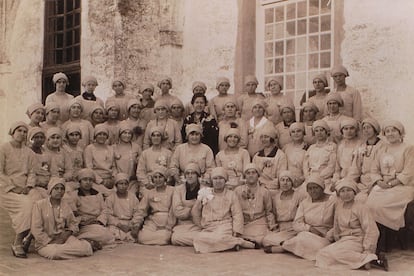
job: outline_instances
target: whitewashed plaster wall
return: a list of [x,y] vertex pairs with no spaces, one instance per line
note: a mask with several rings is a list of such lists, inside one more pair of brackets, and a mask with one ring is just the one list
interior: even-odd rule
[[412,15],[414,8],[414,1],[404,0],[396,0],[392,1],[384,0],[345,0],[344,5],[344,39],[341,46],[341,56],[344,64],[350,72],[350,76],[347,81],[349,85],[356,87],[361,92],[366,112],[372,115],[380,121],[387,119],[398,119],[405,125],[407,133],[406,141],[414,144],[414,125],[412,121],[414,117],[414,95],[413,91],[414,83],[414,53],[413,49],[414,41],[414,19]]

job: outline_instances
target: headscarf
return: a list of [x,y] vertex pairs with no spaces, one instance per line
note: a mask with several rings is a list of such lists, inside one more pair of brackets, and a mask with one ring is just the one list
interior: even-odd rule
[[172,107],[176,105],[180,106],[184,111],[184,106],[181,100],[177,98],[175,98],[170,102],[169,106]]
[[359,128],[359,124],[358,123],[355,119],[350,117],[345,119],[340,122],[340,130],[341,130],[346,126],[353,126],[357,129]]
[[302,111],[306,108],[310,108],[314,110],[316,115],[319,111],[318,107],[313,103],[308,101],[308,102],[303,103],[302,106]]
[[121,84],[123,87],[124,89],[126,87],[124,82],[120,80],[115,80],[113,81],[111,86],[113,87],[113,85],[117,82],[121,83]]
[[332,77],[337,73],[341,73],[345,75],[347,78],[349,75],[348,70],[342,65],[336,65],[338,66],[334,66],[331,71],[331,77]]
[[255,83],[257,86],[259,82],[258,81],[256,77],[257,76],[249,75],[245,77],[244,83],[245,85],[251,82]]
[[121,173],[116,174],[114,178],[114,180],[115,186],[118,182],[122,181],[126,181],[125,180],[128,182],[129,182],[129,178],[128,174],[124,173],[121,172]]
[[82,86],[86,86],[88,82],[92,82],[96,84],[97,87],[98,84],[97,79],[93,76],[86,76],[82,81]]
[[226,169],[223,167],[217,167],[213,168],[211,172],[210,177],[212,180],[215,177],[219,177],[219,176],[224,178],[227,182],[228,178],[228,175]]
[[186,135],[187,138],[191,132],[197,132],[201,134],[202,135],[203,135],[203,131],[201,126],[197,124],[192,123],[192,124],[187,125],[185,129]]
[[133,129],[131,125],[131,124],[126,121],[121,121],[119,125],[119,129],[118,132],[119,136],[125,131],[130,130],[132,133]]
[[46,133],[46,140],[47,140],[52,136],[56,134],[62,137],[62,130],[60,128],[56,127],[52,127],[48,129]]
[[94,137],[98,136],[97,135],[97,134],[102,133],[106,133],[108,137],[109,135],[109,131],[105,124],[101,123],[101,124],[96,125],[94,129]]
[[16,129],[20,127],[25,127],[27,131],[29,128],[27,124],[21,121],[17,121],[17,122],[12,123],[9,129],[8,135],[9,134],[11,136],[13,135]]
[[80,105],[82,111],[83,113],[84,108],[82,102],[75,98],[74,98],[70,100],[67,107],[68,107],[67,110],[69,111],[72,106],[76,104]]
[[283,88],[283,78],[280,76],[274,76],[276,77],[272,77],[267,80],[266,84],[266,88],[269,89],[270,89],[270,83],[273,81],[277,83],[280,87],[280,90],[284,89]]
[[60,105],[58,103],[54,102],[51,102],[47,103],[45,107],[45,111],[46,115],[51,111],[55,109],[58,109],[60,112]]
[[192,90],[193,92],[195,88],[198,87],[202,88],[205,92],[207,89],[207,87],[205,83],[201,81],[194,81],[192,85]]
[[165,100],[161,99],[156,101],[155,100],[154,109],[154,113],[156,109],[160,107],[164,107],[168,110],[169,110],[169,106]]
[[46,137],[45,131],[42,128],[38,127],[32,127],[28,132],[28,137],[29,141],[31,141],[35,135],[41,133]]
[[293,183],[295,179],[295,178],[292,172],[288,170],[282,170],[284,171],[280,171],[278,177],[279,183],[282,177],[287,177],[292,181],[292,185]]
[[359,189],[356,182],[353,180],[348,178],[344,178],[340,180],[336,183],[336,185],[335,189],[338,193],[342,188],[346,187],[351,188],[355,193],[355,194],[359,192]]
[[218,77],[216,80],[216,89],[219,89],[217,88],[221,85],[219,84],[226,83],[230,84],[230,80],[228,78],[224,77]]
[[29,105],[29,107],[27,109],[26,113],[29,118],[31,117],[31,116],[36,110],[41,109],[44,111],[45,111],[45,107],[40,103],[36,103]]
[[154,92],[154,86],[152,84],[148,83],[145,83],[140,86],[140,90],[139,90],[142,95],[142,92],[148,89],[148,90],[152,91],[152,95]]
[[252,104],[252,110],[254,106],[259,105],[264,109],[266,109],[267,105],[265,101],[261,99],[257,98],[256,100],[255,98]]
[[129,100],[127,104],[127,110],[129,111],[132,106],[135,105],[139,105],[140,107],[141,108],[142,108],[142,104],[141,103],[138,99],[134,98],[133,98]]
[[120,106],[117,102],[113,101],[108,101],[106,104],[105,108],[107,112],[112,108],[117,108],[115,109],[119,111],[120,110]]
[[384,122],[382,127],[383,135],[385,135],[385,129],[388,127],[393,127],[397,129],[400,133],[401,136],[405,136],[405,129],[401,122],[400,122],[396,120],[391,120]]
[[166,80],[167,81],[169,82],[170,86],[171,89],[172,87],[172,79],[169,77],[165,77],[161,79],[157,84],[158,87],[161,88],[161,83]]
[[259,176],[260,174],[260,172],[258,168],[255,163],[250,163],[246,165],[243,170],[243,174],[246,174],[247,171],[251,169],[257,170],[256,171]]
[[260,137],[261,136],[265,135],[270,137],[274,139],[275,139],[279,136],[278,135],[275,128],[274,128],[273,125],[269,126],[264,127],[260,133]]
[[230,103],[232,103],[236,106],[236,110],[240,109],[238,107],[237,99],[233,96],[226,96],[228,97],[224,97],[223,102],[223,109],[224,111],[225,106]]
[[328,93],[328,95],[326,97],[326,101],[327,105],[330,101],[334,101],[338,102],[338,103],[340,107],[344,106],[344,102],[341,96],[338,92],[330,92],[332,93]]
[[226,132],[224,136],[224,139],[227,139],[228,136],[233,135],[237,136],[240,140],[241,136],[240,132],[238,128],[229,128]]
[[303,131],[304,134],[305,132],[305,127],[303,123],[299,122],[296,122],[292,123],[289,127],[289,132],[292,132],[294,130],[299,129]]
[[317,174],[311,174],[308,178],[306,182],[306,187],[311,183],[317,184],[319,186],[324,190],[325,188],[325,184],[322,178]]
[[190,164],[189,162],[185,168],[184,173],[188,171],[195,171],[198,175],[199,177],[201,174],[201,170],[198,164],[194,162],[190,162]]
[[88,168],[83,168],[79,170],[77,174],[77,178],[79,181],[84,178],[91,178],[95,180],[93,181],[96,181],[96,177],[95,174],[92,169]]
[[105,110],[101,105],[97,103],[93,103],[92,107],[90,111],[90,116],[97,110],[102,110],[102,111],[105,115]]
[[167,168],[166,168],[162,166],[156,166],[152,171],[151,176],[153,176],[158,173],[159,174],[163,175],[165,179],[166,178],[168,177],[168,173]]
[[291,104],[286,103],[284,104],[280,107],[280,115],[282,114],[284,109],[287,108],[293,111],[294,115],[295,113],[295,106]]
[[48,194],[51,194],[52,189],[57,185],[60,184],[62,184],[65,189],[65,182],[64,178],[56,177],[54,176],[50,178],[48,185]]
[[327,123],[323,120],[318,120],[314,122],[313,123],[312,127],[313,131],[318,127],[321,127],[325,129],[328,134],[330,132],[330,128]]
[[324,74],[321,74],[317,75],[313,77],[313,82],[315,79],[319,79],[323,81],[324,85],[324,87],[327,87],[328,85],[328,81],[325,75]]
[[377,134],[379,134],[381,132],[381,128],[380,125],[376,119],[368,117],[369,118],[365,118],[362,122],[361,126],[363,127],[364,124],[370,124],[374,129]]
[[63,73],[61,72],[57,72],[59,73],[55,73],[52,78],[53,83],[56,84],[57,81],[61,79],[64,79],[65,80],[67,85],[69,85],[69,80],[67,76]]
[[78,124],[69,123],[66,128],[65,131],[65,136],[67,136],[72,133],[77,132],[82,136],[82,133],[80,128]]
[[160,136],[163,137],[164,135],[164,129],[162,127],[158,126],[155,126],[151,128],[150,131],[150,137],[153,133],[158,132],[162,135]]

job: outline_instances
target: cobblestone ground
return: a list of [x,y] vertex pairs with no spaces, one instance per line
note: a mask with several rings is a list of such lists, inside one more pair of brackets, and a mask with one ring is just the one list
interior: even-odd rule
[[92,257],[61,261],[51,261],[40,257],[31,250],[27,259],[18,259],[11,256],[10,246],[14,233],[10,226],[10,220],[4,210],[0,209],[0,275],[130,275],[272,275],[398,275],[414,275],[414,249],[412,245],[408,251],[396,250],[389,254],[390,272],[386,273],[374,268],[369,271],[360,270],[354,271],[336,271],[322,270],[315,267],[312,262],[297,258],[289,254],[266,254],[261,250],[242,250],[238,252],[230,252],[207,254],[194,254],[193,248],[168,246],[146,246],[135,244],[123,244],[97,252]]

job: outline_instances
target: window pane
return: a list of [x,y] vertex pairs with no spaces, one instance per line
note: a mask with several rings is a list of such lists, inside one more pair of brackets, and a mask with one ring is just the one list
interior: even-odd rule
[[323,68],[330,68],[331,66],[331,57],[330,52],[324,52],[326,53],[321,53],[320,56],[321,59],[320,64],[321,62],[320,67]]
[[74,13],[74,19],[75,17],[74,22],[74,26],[79,26],[80,24],[80,13],[76,13],[75,15]]
[[272,74],[273,72],[273,60],[269,59],[270,60],[266,60],[265,65],[265,74]]
[[[332,2],[331,0],[321,0],[321,14],[328,13],[330,13],[331,7]],[[329,5],[327,5],[328,3],[329,3]],[[328,2],[331,2],[331,3],[330,3]]]
[[56,37],[56,41],[55,48],[62,48],[63,46],[63,33],[59,33],[54,37]]
[[295,70],[295,56],[289,56],[291,57],[286,57],[286,71],[289,72],[294,72]]
[[287,5],[287,19],[292,19],[296,18],[296,3],[292,3]]
[[70,14],[66,16],[66,26],[67,30],[68,28],[72,28],[73,26],[73,18],[72,14]]
[[58,31],[62,31],[64,28],[64,18],[62,17],[58,17],[57,20],[56,30]]
[[271,42],[269,43],[265,43],[265,58],[272,57],[273,57],[273,43]]
[[63,51],[61,50],[56,50],[55,53],[55,64],[62,64],[63,62]]
[[279,22],[284,20],[284,6],[282,7],[277,7],[275,11],[276,22]]
[[298,57],[297,55],[296,62],[297,62],[296,65],[296,70],[303,71],[305,71],[307,69],[306,66],[306,55],[299,55]]
[[79,29],[75,29],[74,32],[74,44],[80,43],[80,29],[78,28]]
[[295,40],[291,39],[289,40],[287,40],[286,43],[286,54],[294,54],[295,52]]
[[307,14],[307,5],[306,1],[303,1],[298,3],[298,18],[305,17]]
[[296,39],[296,46],[297,48],[296,53],[305,53],[306,51],[306,37],[301,37]]
[[321,16],[321,31],[327,31],[331,30],[331,16],[329,15],[324,15],[326,16]]
[[298,35],[301,35],[306,34],[307,31],[306,27],[307,29],[306,24],[306,19],[302,19],[304,20],[299,20],[298,23]]
[[286,78],[286,89],[294,89],[295,87],[295,75],[287,75]]
[[329,34],[324,34],[322,35],[321,36],[321,50],[327,50],[331,48],[331,35]]
[[73,10],[73,0],[66,0],[66,12],[69,12]]
[[319,14],[319,0],[310,0],[309,3],[309,13],[310,17],[311,15],[315,15]]
[[319,17],[313,17],[309,19],[309,33],[314,33],[319,31]]
[[71,62],[73,59],[72,52],[72,48],[68,48],[67,50],[66,48],[66,62]]
[[80,0],[75,0],[75,9],[81,8],[80,7]]
[[49,22],[48,29],[47,31],[50,32],[55,32],[56,30],[56,20],[55,18],[51,18],[47,21]]
[[310,54],[309,57],[309,69],[317,69],[319,64],[319,54],[315,53],[317,54]]
[[265,9],[265,24],[272,23],[274,20],[274,9],[270,8],[269,9]]
[[295,26],[295,21],[291,21],[286,23],[286,37],[291,37],[296,35]]
[[67,33],[66,31],[66,46],[71,46],[73,43],[73,35],[72,31],[68,31]]
[[284,38],[284,25],[283,23],[279,23],[275,25],[275,39],[279,39]]
[[283,58],[278,58],[280,59],[275,59],[275,73],[280,73],[284,72],[283,67]]
[[56,2],[55,0],[56,6],[55,14],[63,14],[64,12],[64,0],[57,0]]
[[319,43],[319,39],[318,35],[314,36],[310,36],[309,39],[309,51],[312,52],[317,51],[319,50],[319,46],[318,41]]
[[275,54],[276,56],[280,56],[284,55],[284,46],[283,48],[284,44],[283,41],[279,41],[275,43]]
[[265,26],[265,40],[272,40],[273,38],[273,25],[269,25]]
[[80,46],[75,46],[74,49],[74,61],[76,61],[80,60]]
[[300,73],[296,74],[296,87],[294,88],[299,89],[305,89],[306,87],[306,73]]

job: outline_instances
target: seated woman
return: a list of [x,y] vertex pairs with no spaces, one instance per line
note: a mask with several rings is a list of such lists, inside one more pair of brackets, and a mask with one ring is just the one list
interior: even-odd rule
[[120,119],[119,121],[120,115],[120,106],[115,102],[107,102],[105,108],[107,116],[107,120],[102,124],[106,126],[107,130],[108,128],[109,136],[107,142],[107,144],[112,145],[117,143],[119,139],[119,127]]
[[87,119],[91,113],[91,111],[92,107],[96,104],[98,104],[104,107],[104,103],[102,99],[98,97],[94,94],[95,90],[98,85],[97,79],[93,76],[87,76],[83,78],[82,79],[82,85],[84,89],[84,91],[80,95],[76,97],[76,101],[80,102],[83,107],[82,119]]
[[138,206],[137,224],[140,228],[143,224],[143,228],[138,232],[138,242],[142,244],[151,245],[165,245],[170,244],[170,240],[173,226],[175,225],[175,219],[172,210],[172,200],[174,189],[173,187],[166,185],[168,176],[166,167],[158,167],[153,170],[151,179],[155,188],[145,192],[143,197]]
[[323,74],[318,74],[320,75],[316,75],[313,79],[313,84],[315,91],[315,95],[309,98],[307,102],[314,104],[317,107],[318,111],[316,114],[316,120],[322,119],[326,114],[326,98],[328,94],[329,90],[326,90],[326,87],[328,87],[328,81],[325,75]]
[[268,233],[276,228],[275,217],[272,208],[272,200],[269,190],[259,184],[259,171],[255,164],[251,163],[244,168],[244,176],[246,184],[243,185],[236,188],[235,191],[241,205],[244,219],[244,228],[242,238],[251,241],[255,243],[256,248],[260,248],[263,244],[263,239]]
[[216,90],[218,91],[218,95],[214,96],[209,102],[208,106],[210,111],[210,114],[215,118],[217,122],[219,122],[223,119],[224,115],[224,105],[225,105],[229,98],[233,98],[235,96],[227,93],[230,87],[230,81],[228,78],[224,77],[218,77],[216,81]]
[[105,197],[106,197],[115,190],[113,189],[114,185],[113,178],[117,173],[117,170],[115,160],[115,155],[113,147],[106,144],[106,142],[109,136],[109,133],[107,129],[104,125],[100,124],[95,127],[95,131],[94,136],[95,142],[87,146],[84,152],[84,157],[85,167],[93,170],[96,176],[97,183],[100,184],[95,188]]
[[60,127],[61,125],[61,121],[59,120],[60,116],[60,108],[58,104],[59,103],[52,102],[48,104],[47,104],[45,108],[45,121],[40,123],[41,128],[45,130],[46,132],[49,128],[54,127]]
[[300,116],[305,128],[305,134],[304,141],[310,145],[315,143],[316,141],[312,128],[313,124],[316,120],[316,114],[317,114],[319,110],[316,106],[316,105],[310,102],[305,102],[302,106],[301,112]]
[[183,142],[187,142],[186,127],[191,124],[199,124],[202,128],[202,134],[201,143],[202,143],[210,147],[210,148],[215,156],[218,151],[218,134],[219,132],[217,122],[212,116],[204,111],[207,104],[207,97],[203,94],[194,94],[192,98],[191,102],[194,108],[194,112],[190,114],[185,118],[181,129],[181,133]]
[[239,130],[236,128],[229,128],[224,136],[224,140],[227,145],[225,149],[220,151],[216,156],[215,160],[218,167],[223,167],[227,170],[228,180],[226,184],[226,188],[232,190],[241,184],[241,180],[243,172],[245,166],[250,163],[250,158],[249,154],[247,150],[239,147],[241,136]]
[[[241,116],[243,120],[247,121],[254,116],[253,111],[253,107],[255,103],[259,100],[264,101],[265,99],[263,93],[256,93],[256,89],[258,85],[258,81],[256,77],[252,75],[245,76],[244,85],[244,93],[239,94],[237,98],[238,100],[238,107],[240,108]],[[265,112],[265,106],[263,106],[263,115]]]
[[357,183],[350,179],[344,178],[337,183],[336,188],[337,194],[340,200],[336,205],[333,232],[335,242],[321,249],[316,256],[316,266],[323,268],[336,269],[357,269],[363,267],[369,270],[371,262],[381,265],[387,269],[387,262],[382,258],[377,262],[378,257],[375,254],[379,232],[375,222],[367,206],[361,202],[355,201],[355,196],[358,192]]
[[151,148],[145,149],[139,157],[137,169],[136,173],[138,181],[138,185],[135,189],[130,191],[137,194],[141,193],[145,191],[144,186],[147,190],[154,188],[152,185],[151,176],[154,169],[160,166],[165,168],[169,168],[172,154],[170,150],[162,146],[163,135],[165,134],[162,128],[156,126],[149,130],[150,136],[150,141]]
[[297,232],[296,236],[285,241],[282,246],[283,249],[308,260],[315,260],[316,255],[319,250],[330,244],[331,234],[333,225],[334,213],[334,209],[336,198],[324,193],[325,186],[322,178],[314,173],[307,180],[307,185],[306,185],[309,197],[302,201],[299,205],[293,224],[293,229]]
[[252,161],[256,166],[260,173],[259,181],[273,194],[279,188],[278,179],[278,173],[283,170],[287,170],[287,161],[285,153],[277,147],[277,135],[273,127],[269,127],[271,128],[266,128],[261,131],[260,139],[262,144],[262,149],[255,154]]
[[174,215],[177,219],[177,225],[172,230],[171,242],[173,245],[188,246],[193,246],[193,240],[195,235],[201,231],[201,228],[193,223],[191,215],[191,210],[196,200],[200,187],[199,177],[202,175],[199,166],[195,163],[189,163],[184,171],[185,185],[180,185],[176,187],[173,196],[172,206]]
[[91,106],[90,114],[87,119],[88,120],[90,121],[93,127],[97,126],[96,125],[104,123],[106,119],[106,113],[104,107],[96,103]]
[[275,128],[278,135],[278,144],[279,148],[283,149],[285,145],[293,141],[290,135],[290,131],[289,129],[290,125],[294,123],[295,121],[295,107],[292,103],[292,105],[284,105],[280,107],[280,114],[282,119],[283,120],[276,125],[275,124]]
[[335,143],[328,140],[330,133],[329,127],[326,122],[322,120],[314,121],[313,130],[315,134],[316,143],[310,146],[305,155],[303,163],[303,171],[306,180],[311,174],[317,173],[324,181],[325,186],[328,186],[327,191],[330,192],[330,189],[333,175],[335,170],[336,160],[337,147]]
[[35,203],[33,207],[33,211],[31,225],[31,230],[35,240],[35,248],[39,255],[49,259],[72,259],[78,257],[91,256],[94,250],[98,250],[99,246],[96,242],[84,240],[80,240],[74,236],[79,232],[78,222],[75,218],[71,208],[66,202],[62,200],[65,193],[65,182],[63,178],[58,178],[52,177],[48,185],[48,192],[50,196]]
[[247,149],[252,159],[258,151],[262,149],[261,135],[263,131],[268,131],[268,129],[274,129],[273,123],[265,117],[265,109],[266,103],[262,100],[256,99],[251,103],[253,116],[246,122],[248,127],[248,144]]
[[40,122],[43,122],[45,118],[45,107],[40,103],[34,103],[29,106],[26,111],[26,115],[29,117],[30,121],[29,125],[28,126],[29,128],[34,127],[40,127]]
[[237,102],[235,97],[226,97],[223,101],[223,113],[222,118],[218,125],[219,129],[219,139],[218,137],[219,149],[220,151],[226,149],[227,145],[225,141],[224,142],[224,137],[230,128],[235,128],[239,130],[240,139],[239,146],[242,148],[246,148],[248,143],[248,128],[244,120],[239,117],[237,113],[238,111]]
[[406,216],[407,204],[414,200],[414,147],[404,142],[405,130],[404,126],[398,121],[388,121],[383,124],[382,130],[387,142],[376,154],[371,170],[371,180],[373,187],[370,192],[366,203],[379,227],[380,233],[377,251],[381,252],[389,250],[387,242],[387,233],[391,232],[390,229],[396,231],[400,230],[400,234],[405,234],[405,225],[410,224],[413,218]]
[[134,98],[134,97],[130,95],[125,93],[125,83],[120,80],[114,80],[112,83],[112,88],[115,93],[115,95],[108,97],[105,103],[105,107],[110,102],[115,102],[120,107],[119,120],[125,120],[127,117],[127,105],[129,100]]
[[180,182],[180,176],[184,171],[186,167],[190,163],[197,163],[200,168],[202,176],[210,172],[215,165],[214,156],[212,150],[206,145],[201,142],[203,132],[201,126],[197,124],[189,124],[186,128],[186,133],[188,142],[178,146],[172,155],[170,167],[175,179],[177,184]]
[[80,184],[75,201],[76,208],[74,212],[79,222],[79,232],[77,236],[78,239],[86,239],[95,241],[101,245],[105,245],[113,243],[114,239],[109,229],[104,226],[107,224],[107,216],[104,211],[105,209],[104,197],[96,190],[92,187],[96,186],[95,181],[95,174],[90,168],[84,168],[78,172],[78,179]]
[[9,134],[12,138],[12,140],[1,145],[0,148],[0,206],[8,212],[12,222],[12,227],[16,234],[15,239],[12,245],[12,251],[14,256],[21,258],[26,258],[27,256],[23,246],[23,240],[28,234],[30,230],[30,222],[31,218],[34,192],[33,188],[36,180],[32,167],[35,158],[31,149],[26,146],[27,133],[29,127],[23,122],[14,122],[9,129]]
[[217,167],[212,170],[211,175],[211,179],[213,184],[213,188],[206,187],[200,190],[196,201],[191,211],[192,216],[194,223],[202,228],[202,231],[194,237],[193,244],[196,253],[205,253],[218,252],[233,249],[237,251],[242,247],[247,248],[255,248],[254,243],[245,240],[241,238],[243,231],[243,213],[237,195],[232,191],[225,189],[225,184],[227,180],[227,175],[226,170],[222,167]]
[[266,110],[268,115],[268,119],[276,125],[282,121],[280,111],[282,106],[293,106],[293,101],[288,97],[281,92],[283,88],[283,81],[282,77],[270,77],[266,82],[266,90],[265,94],[268,105]]
[[304,140],[305,130],[304,123],[296,123],[290,124],[289,130],[292,141],[293,142],[286,144],[283,150],[286,155],[287,161],[287,169],[291,172],[294,177],[294,182],[293,184],[294,188],[299,188],[305,179],[303,171],[303,163],[306,152],[309,146]]
[[139,229],[138,224],[138,206],[139,202],[134,193],[128,192],[129,184],[129,176],[124,173],[118,173],[115,178],[116,193],[112,193],[105,201],[106,206],[105,211],[108,220],[107,224],[109,229],[112,233],[116,241],[126,241],[133,242],[136,240]]
[[88,120],[82,119],[82,115],[85,111],[83,106],[81,102],[75,99],[72,99],[67,108],[69,113],[69,120],[64,123],[60,128],[65,132],[69,125],[72,124],[78,125],[81,130],[82,137],[78,145],[83,148],[83,149],[93,141],[93,134],[94,130],[92,125]]
[[148,122],[143,119],[140,118],[140,115],[143,109],[143,107],[140,101],[139,100],[134,98],[128,101],[127,110],[127,119],[125,120],[130,126],[133,131],[133,136],[132,140],[135,144],[136,143],[142,150],[143,144],[144,133]]
[[62,148],[70,163],[72,168],[72,176],[69,180],[73,180],[77,179],[78,171],[84,168],[83,149],[79,146],[79,142],[82,136],[81,130],[78,125],[71,124],[66,129],[65,142]]
[[185,116],[184,111],[184,106],[182,102],[182,101],[177,98],[177,99],[170,103],[170,118],[176,121],[177,125],[179,129],[182,129],[184,121]]
[[279,174],[279,181],[280,189],[272,198],[273,212],[276,218],[276,227],[263,238],[264,251],[267,253],[279,253],[284,251],[282,247],[284,241],[294,237],[297,233],[293,230],[293,221],[299,204],[304,198],[299,191],[293,189],[293,187],[295,176],[289,171],[281,171]]
[[[192,85],[192,94],[200,93],[206,95],[207,89],[207,87],[205,83],[201,81],[194,81]],[[184,109],[184,115],[186,116],[194,112],[194,110],[193,106],[190,101],[189,103],[186,103]],[[214,115],[210,112],[209,106],[206,106],[205,111],[206,112],[212,114],[210,115]],[[214,119],[215,117],[217,121],[217,119],[215,116]]]
[[144,136],[143,145],[143,149],[146,149],[150,147],[150,136],[149,131],[155,126],[160,126],[163,130],[163,134],[164,138],[163,142],[163,146],[170,150],[174,151],[176,147],[182,143],[181,131],[178,127],[177,122],[169,118],[169,104],[163,100],[161,100],[156,102],[154,106],[154,110],[156,118],[150,121],[147,126]]

